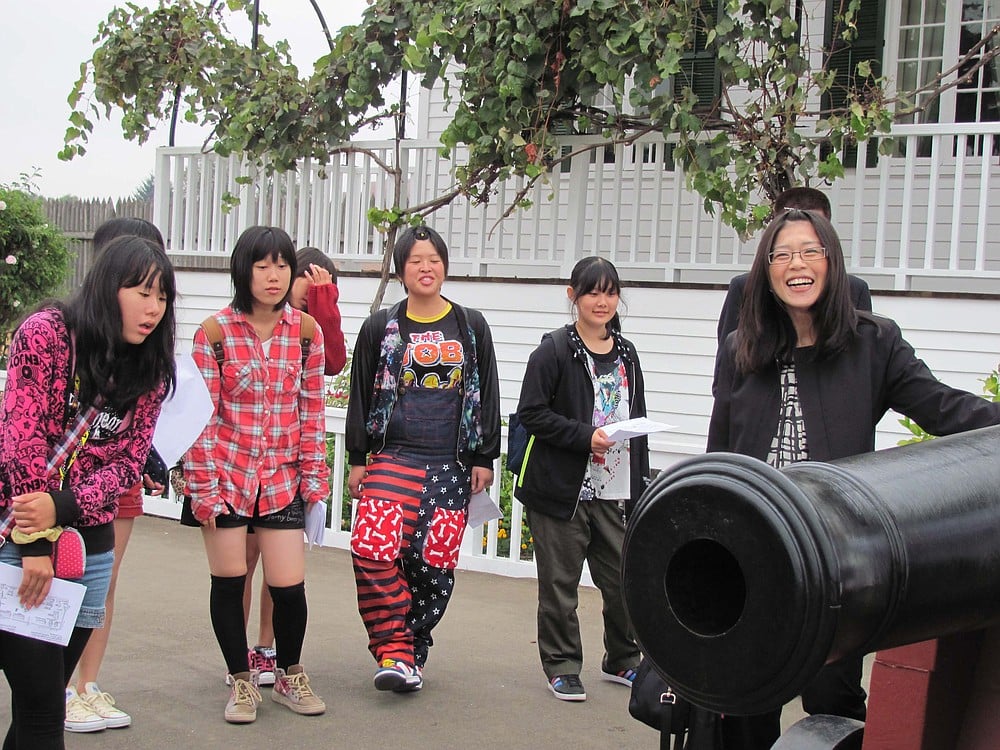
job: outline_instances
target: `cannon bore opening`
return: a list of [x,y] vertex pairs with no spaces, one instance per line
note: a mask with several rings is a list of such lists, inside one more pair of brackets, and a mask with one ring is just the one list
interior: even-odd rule
[[726,547],[711,539],[697,539],[680,547],[669,562],[665,577],[665,591],[668,603],[679,623],[696,635],[709,637],[723,634],[736,624],[742,615],[746,600],[746,584],[742,570],[736,558]]

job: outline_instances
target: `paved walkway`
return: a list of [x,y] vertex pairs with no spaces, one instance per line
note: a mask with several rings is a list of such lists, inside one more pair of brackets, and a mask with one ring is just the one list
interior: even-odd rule
[[[208,570],[199,532],[162,518],[138,518],[123,568],[113,638],[100,681],[133,716],[133,727],[86,735],[67,735],[68,749],[246,748],[317,749],[352,747],[434,749],[495,748],[506,750],[573,747],[579,750],[657,747],[656,734],[627,715],[628,689],[599,679],[601,644],[601,603],[597,590],[581,589],[580,609],[586,658],[582,678],[589,694],[586,703],[556,701],[547,689],[535,646],[535,581],[459,571],[454,599],[436,632],[422,692],[408,695],[383,694],[371,687],[374,664],[366,649],[366,636],[358,613],[349,555],[341,550],[315,549],[307,554],[310,617],[303,658],[316,691],[327,701],[326,715],[302,718],[266,698],[254,725],[227,725],[221,716],[229,692],[222,680],[225,669],[208,620]],[[0,680],[0,727],[9,723],[7,682]],[[802,715],[797,709],[785,709],[786,726]]]

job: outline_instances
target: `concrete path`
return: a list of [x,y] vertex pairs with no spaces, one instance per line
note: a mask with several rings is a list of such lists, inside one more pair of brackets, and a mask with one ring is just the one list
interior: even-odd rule
[[[229,692],[223,681],[225,668],[209,623],[207,566],[199,532],[162,518],[138,518],[123,567],[113,634],[100,682],[133,717],[133,727],[85,735],[67,735],[68,750],[259,748],[325,750],[333,748],[372,748],[529,750],[571,747],[576,750],[657,747],[657,735],[627,714],[628,689],[599,679],[601,644],[601,601],[596,589],[581,589],[579,612],[587,661],[581,676],[589,697],[584,703],[558,701],[548,691],[535,646],[535,582],[459,570],[454,598],[435,636],[422,691],[408,696],[375,692],[371,682],[374,666],[357,608],[349,554],[341,550],[315,549],[307,553],[307,590],[310,614],[303,658],[315,690],[327,701],[327,714],[317,717],[299,717],[266,697],[254,725],[229,726],[221,717]],[[0,729],[9,724],[9,690],[0,679]],[[784,711],[786,727],[801,717],[801,710],[791,706]]]

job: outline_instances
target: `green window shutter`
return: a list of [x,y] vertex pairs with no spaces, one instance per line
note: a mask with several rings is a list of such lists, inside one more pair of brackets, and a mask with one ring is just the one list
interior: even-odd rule
[[[838,35],[834,39],[834,15],[841,6],[841,0],[827,0],[826,9],[827,21],[825,33],[825,49],[833,51],[830,57],[830,69],[836,69],[835,81],[829,92],[825,94],[822,102],[824,109],[834,109],[846,105],[848,88],[859,85],[856,71],[858,63],[870,60],[873,77],[881,75],[884,49],[884,24],[886,12],[886,0],[865,0],[861,3],[856,19],[858,34],[849,44]],[[858,155],[857,145],[847,145],[842,156],[843,164],[848,168],[856,166]],[[878,152],[875,144],[870,143],[865,166],[872,167],[877,163]]]
[[[721,94],[721,82],[715,52],[707,46],[707,35],[699,22],[699,26],[695,31],[692,48],[681,58],[681,70],[675,77],[673,83],[674,97],[680,97],[683,88],[688,87],[699,97],[698,109],[710,109]],[[701,11],[706,18],[718,18],[721,4],[720,0],[702,0]]]

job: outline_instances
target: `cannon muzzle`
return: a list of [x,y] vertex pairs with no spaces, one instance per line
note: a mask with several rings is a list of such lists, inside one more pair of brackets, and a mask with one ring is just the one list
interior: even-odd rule
[[686,460],[661,473],[644,492],[629,521],[623,552],[623,593],[639,644],[679,694],[706,708],[726,713],[751,714],[773,709],[795,697],[824,664],[848,656],[1000,623],[1000,427],[991,427],[909,446],[876,452],[828,463],[804,462],[777,470],[762,461],[736,454],[713,453]]

